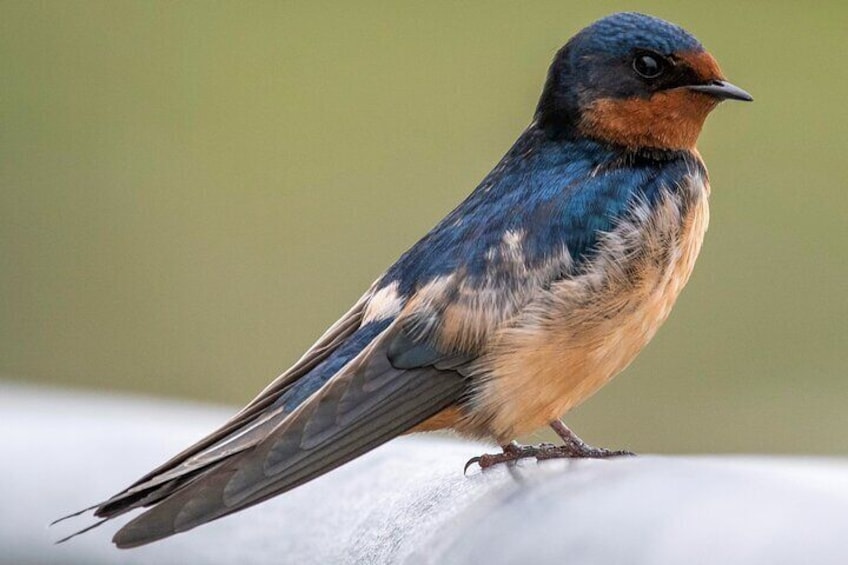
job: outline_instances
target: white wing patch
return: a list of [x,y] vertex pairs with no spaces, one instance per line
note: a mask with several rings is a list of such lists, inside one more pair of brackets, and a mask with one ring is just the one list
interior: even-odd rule
[[364,315],[362,323],[364,325],[373,322],[384,320],[390,318],[399,314],[404,304],[404,300],[400,295],[398,291],[398,282],[396,281],[375,292],[368,302]]

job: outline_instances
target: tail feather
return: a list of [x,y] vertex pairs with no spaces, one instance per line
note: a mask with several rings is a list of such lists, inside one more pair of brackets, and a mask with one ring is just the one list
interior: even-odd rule
[[[363,325],[306,378],[256,400],[217,431],[148,474],[117,495],[89,509],[102,520],[59,541],[65,541],[94,528],[108,520],[138,508],[149,508],[116,532],[113,541],[120,548],[135,547],[179,533],[259,503],[305,483],[406,432],[451,405],[461,402],[468,389],[470,354],[443,354],[407,340],[395,319]],[[415,347],[414,355],[403,355],[409,347]],[[294,405],[286,398],[303,399]],[[399,354],[403,363],[392,361]]]
[[[136,547],[195,527],[254,505],[302,484],[335,468],[399,435],[459,400],[466,389],[466,378],[454,371],[431,368],[408,371],[396,370],[383,355],[353,370],[353,374],[330,383],[316,397],[294,412],[265,440],[240,454],[218,464],[165,498],[123,527],[112,540],[120,548]],[[349,400],[351,394],[361,400],[348,405],[359,406],[352,421],[339,426],[339,413],[321,410],[327,404],[338,407],[342,396]],[[380,390],[370,388],[374,382],[381,382]],[[385,379],[386,372],[394,373],[391,379]],[[317,437],[317,442],[308,441]]]

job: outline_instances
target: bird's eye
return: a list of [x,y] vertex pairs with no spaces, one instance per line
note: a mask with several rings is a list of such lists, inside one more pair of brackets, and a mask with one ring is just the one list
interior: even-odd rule
[[659,57],[652,54],[642,53],[636,55],[632,64],[634,71],[643,78],[652,79],[659,77],[665,71],[665,65],[663,60]]

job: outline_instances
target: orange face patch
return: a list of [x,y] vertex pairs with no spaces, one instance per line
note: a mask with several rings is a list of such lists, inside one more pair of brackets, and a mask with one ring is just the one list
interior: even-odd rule
[[677,59],[685,64],[694,71],[699,78],[704,82],[724,79],[723,74],[715,58],[707,52],[702,51],[700,52],[686,52],[677,54]]
[[[597,100],[583,111],[579,127],[584,135],[631,148],[654,148],[678,150],[694,148],[707,115],[719,102],[713,97],[681,87],[658,91],[648,99],[638,98],[619,99],[609,98]],[[691,52],[678,54],[678,60],[692,69],[699,78],[699,83],[723,78],[720,68],[714,58],[706,52]]]
[[719,102],[712,97],[682,88],[659,92],[646,99],[602,99],[595,102],[583,112],[580,128],[585,135],[630,148],[655,148],[677,150],[694,148],[706,117]]

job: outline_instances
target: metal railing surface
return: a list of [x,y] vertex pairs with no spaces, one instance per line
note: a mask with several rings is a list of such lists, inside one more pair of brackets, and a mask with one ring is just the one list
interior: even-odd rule
[[848,462],[836,459],[718,456],[682,457],[649,456],[605,461],[525,461],[511,468],[471,469],[466,477],[461,470],[468,459],[492,447],[434,436],[400,438],[329,474],[259,506],[158,543],[127,551],[116,550],[108,540],[123,520],[115,521],[57,547],[52,541],[87,523],[85,517],[47,529],[50,520],[108,496],[229,417],[227,409],[29,387],[0,383],[0,407],[3,454],[0,463],[0,563],[482,563],[635,564],[843,564],[848,554]]

